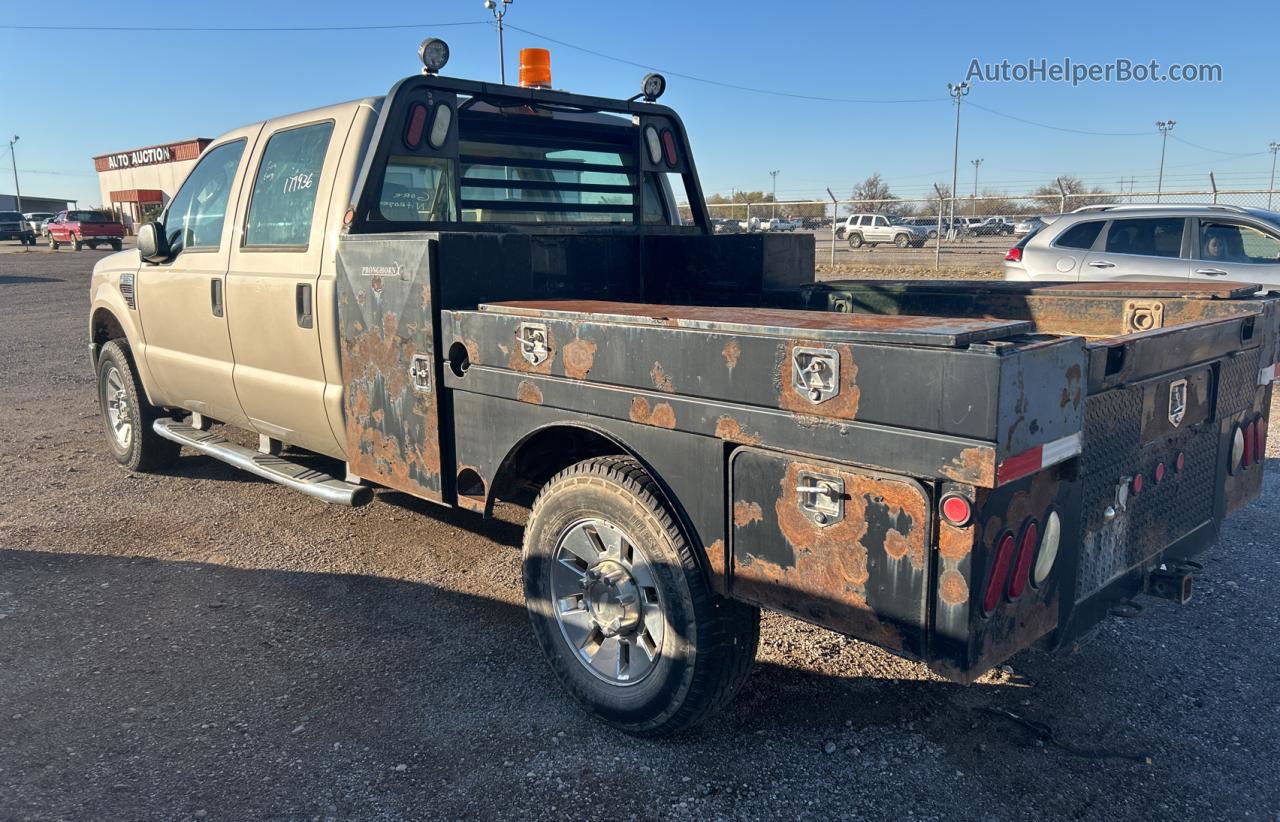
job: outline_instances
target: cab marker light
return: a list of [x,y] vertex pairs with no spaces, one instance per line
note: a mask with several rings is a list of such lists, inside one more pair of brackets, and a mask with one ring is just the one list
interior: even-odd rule
[[1056,464],[1081,454],[1081,433],[1077,432],[1042,445],[1036,446],[1000,462],[997,467],[996,476],[997,486],[1025,477]]

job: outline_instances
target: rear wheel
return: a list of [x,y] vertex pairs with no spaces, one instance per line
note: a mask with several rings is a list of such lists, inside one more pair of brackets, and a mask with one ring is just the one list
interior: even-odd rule
[[120,251],[122,248],[122,240],[112,240],[110,243],[111,248],[115,251]]
[[759,609],[717,597],[711,590],[691,546],[660,497],[656,483],[636,461],[625,457],[602,457],[581,462],[561,472],[543,488],[533,506],[524,541],[524,589],[533,632],[562,686],[589,714],[630,734],[664,737],[696,725],[732,699],[750,672],[759,637]]
[[98,246],[98,243],[90,240],[87,244],[91,250],[96,250]]
[[148,403],[136,374],[127,343],[122,340],[113,340],[104,345],[98,360],[97,375],[99,404],[110,451],[119,462],[132,470],[149,471],[166,467],[176,460],[181,446],[157,435],[152,428],[153,421],[164,413]]
[[850,248],[860,248],[863,244],[863,236],[857,233],[849,234],[848,244]]

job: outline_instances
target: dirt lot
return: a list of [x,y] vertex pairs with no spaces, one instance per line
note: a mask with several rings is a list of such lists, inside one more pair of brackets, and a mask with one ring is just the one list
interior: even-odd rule
[[[1190,606],[1150,601],[1141,617],[1108,622],[1089,645],[1064,658],[1025,654],[968,689],[939,682],[924,669],[838,635],[780,618],[767,618],[758,668],[730,711],[687,738],[642,743],[592,723],[566,701],[538,655],[522,610],[518,582],[519,511],[488,523],[389,493],[364,510],[332,508],[193,455],[164,476],[130,475],[105,456],[84,344],[88,271],[102,251],[0,255],[0,470],[0,819],[296,819],[537,818],[1280,819],[1280,642],[1277,460],[1269,459],[1265,498],[1231,521]],[[1013,717],[1051,727],[1051,736]]]

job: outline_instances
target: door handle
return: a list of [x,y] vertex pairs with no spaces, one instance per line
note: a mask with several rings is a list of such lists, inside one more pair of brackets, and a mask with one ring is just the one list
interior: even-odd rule
[[309,329],[313,327],[314,321],[312,306],[312,285],[308,283],[300,283],[296,285],[295,298],[296,319],[299,327]]
[[1201,268],[1194,271],[1197,274],[1212,276],[1227,276],[1228,272],[1224,270],[1215,268]]
[[1099,260],[1101,261],[1095,261],[1088,264],[1091,267],[1102,269],[1114,268],[1116,264],[1106,261]]
[[214,317],[224,317],[223,280],[220,278],[213,278],[210,283],[211,310]]

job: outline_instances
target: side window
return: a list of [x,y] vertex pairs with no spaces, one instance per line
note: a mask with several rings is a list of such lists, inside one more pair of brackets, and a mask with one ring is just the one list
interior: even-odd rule
[[1198,242],[1199,260],[1249,264],[1274,264],[1280,261],[1280,238],[1249,226],[1201,219]]
[[332,121],[280,131],[269,138],[256,175],[251,197],[244,241],[245,247],[282,247],[305,248],[309,242],[320,175],[333,129]]
[[169,205],[164,221],[164,226],[173,254],[186,250],[215,249],[220,245],[230,190],[245,146],[245,140],[238,140],[213,148],[195,167]]
[[1054,246],[1073,249],[1091,249],[1105,221],[1089,221],[1079,223],[1069,228],[1054,242]]
[[876,225],[880,227],[888,227],[890,224],[889,220],[885,217],[881,216],[876,218]]
[[1184,222],[1184,218],[1149,218],[1145,219],[1114,220],[1108,233],[1105,251],[1112,253],[1118,253],[1175,258],[1180,256]]

